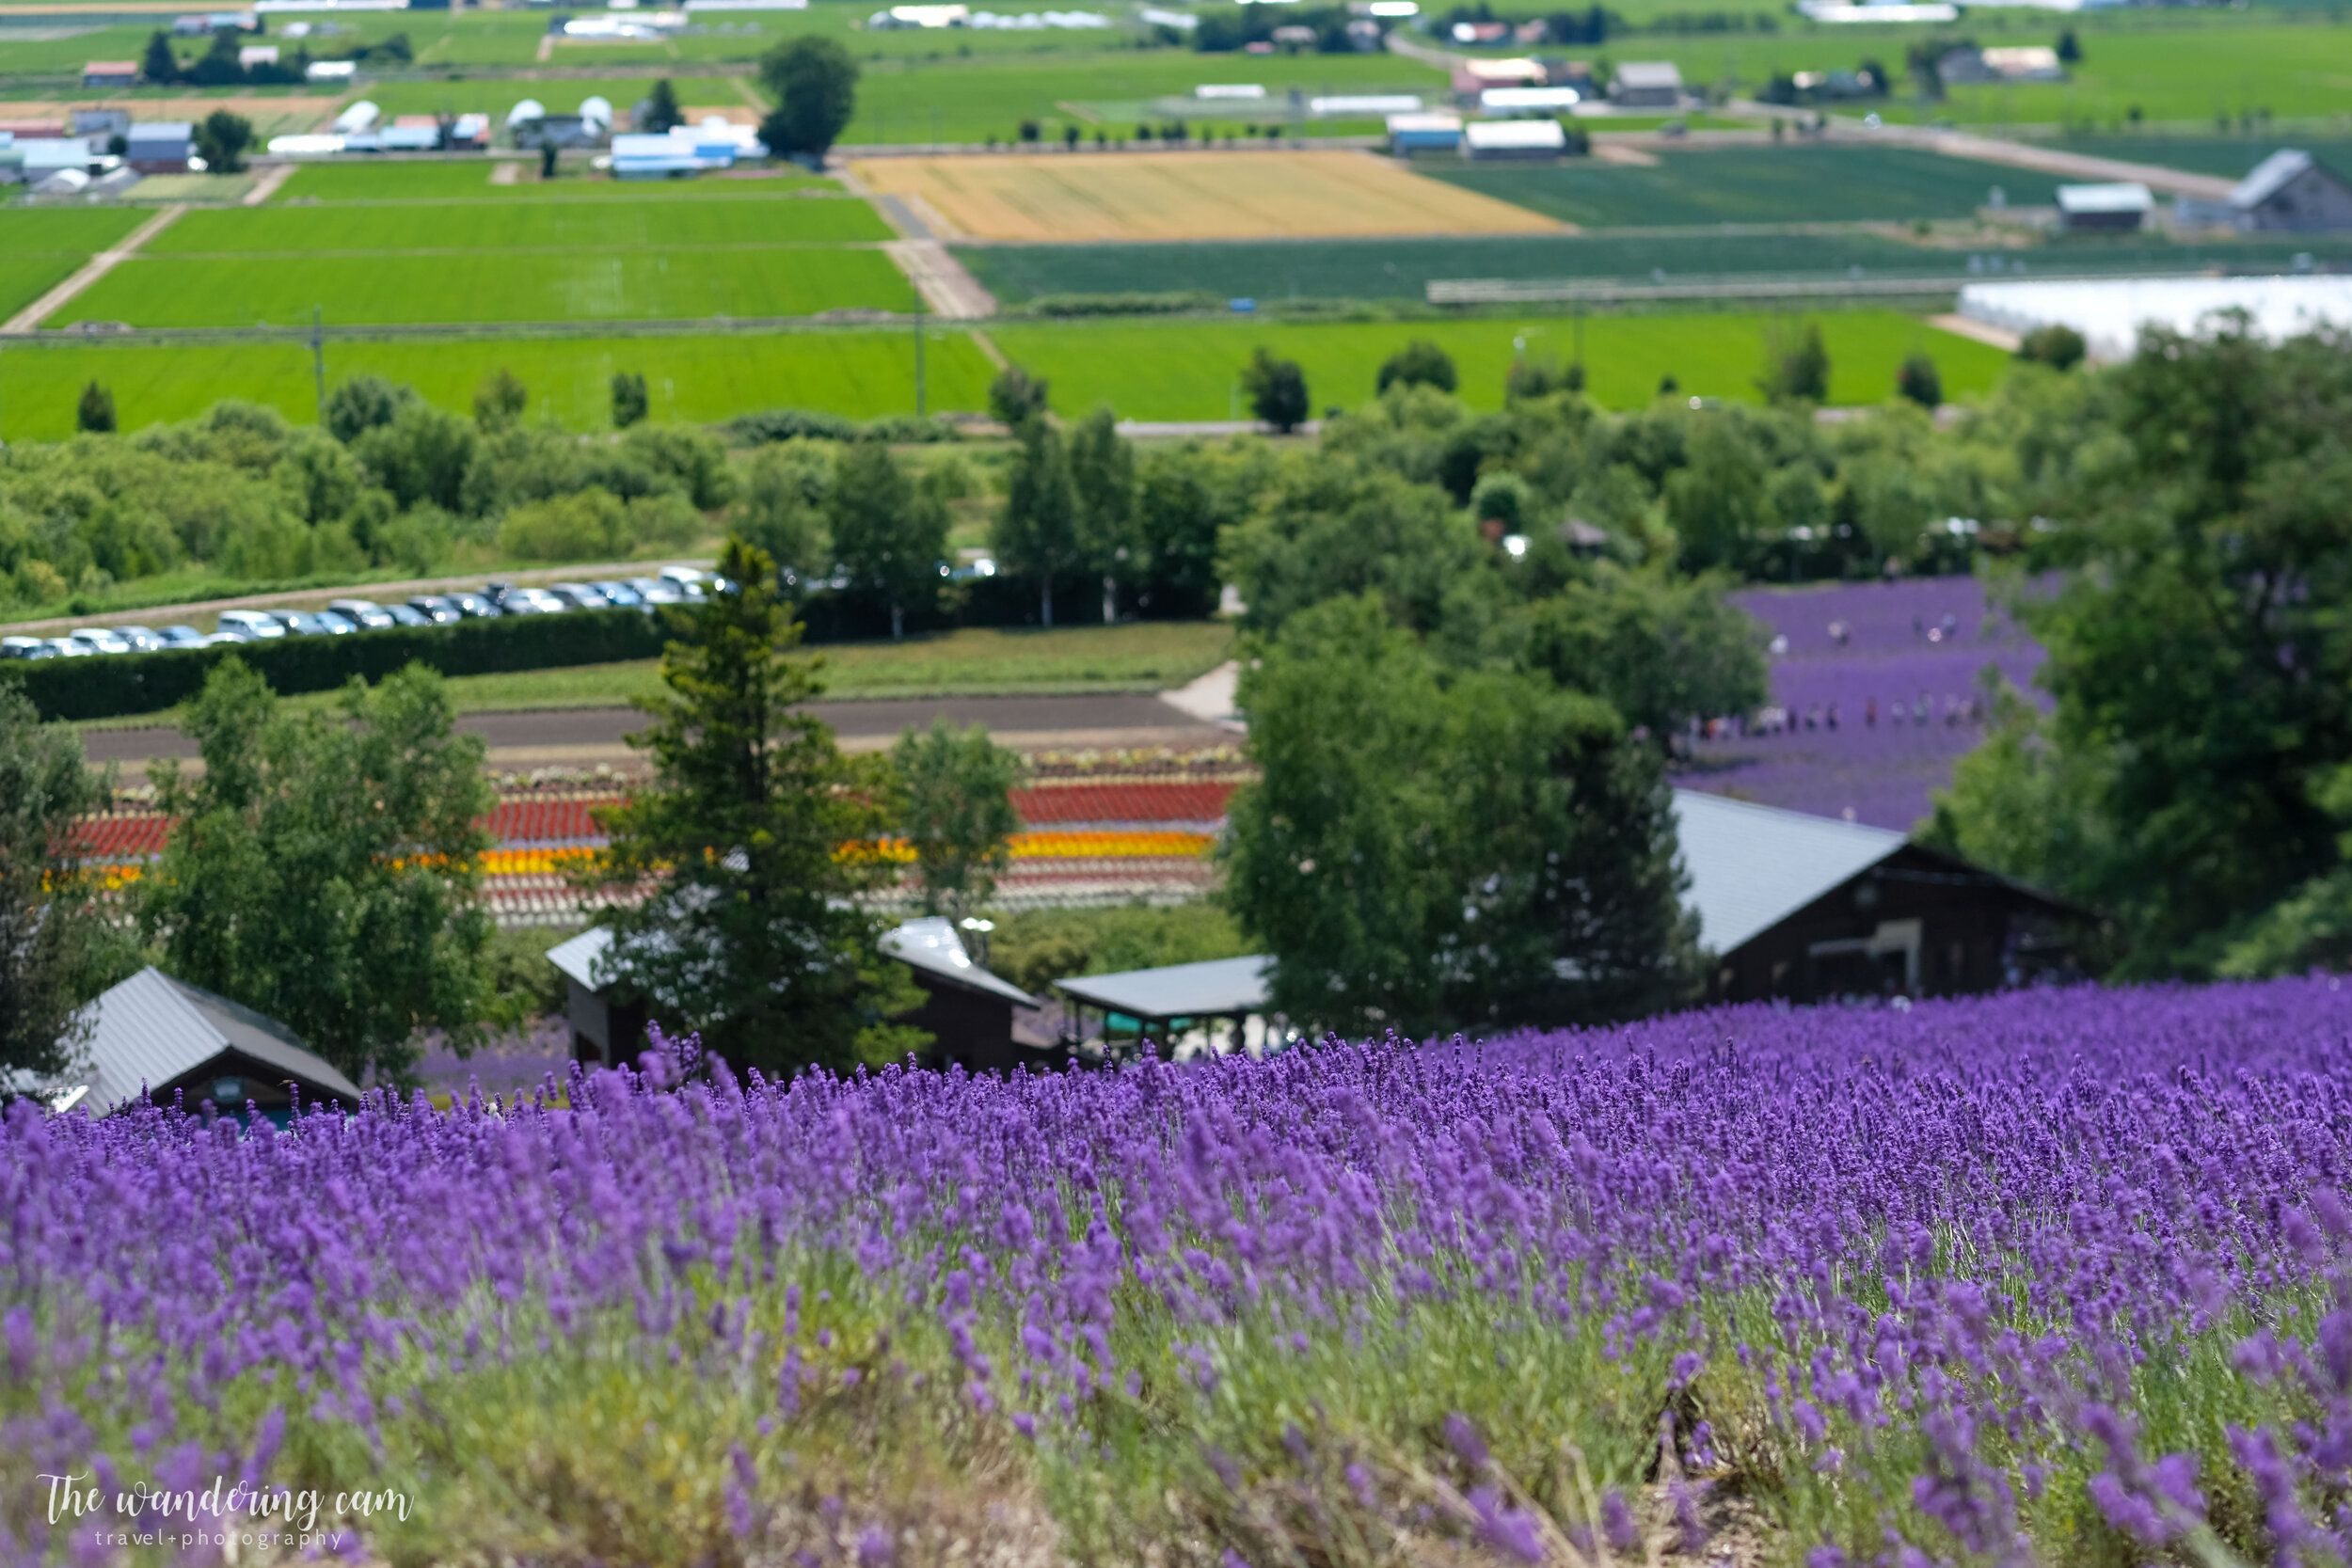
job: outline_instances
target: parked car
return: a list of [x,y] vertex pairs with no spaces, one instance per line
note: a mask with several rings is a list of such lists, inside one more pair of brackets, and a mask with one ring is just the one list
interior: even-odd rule
[[52,657],[97,657],[98,651],[85,642],[69,636],[46,640],[44,645],[52,651]]
[[397,626],[416,627],[428,627],[436,624],[431,617],[406,604],[386,607],[386,611]]
[[675,583],[658,578],[635,578],[628,580],[628,586],[637,593],[640,598],[647,605],[677,604],[686,602],[686,596]]
[[313,613],[313,618],[323,628],[326,634],[334,636],[350,635],[361,629],[359,626],[350,619],[331,610],[323,610]]
[[24,636],[9,636],[0,639],[0,658],[46,658],[57,657],[56,652],[42,640]]
[[164,645],[163,639],[155,629],[140,626],[132,625],[111,627],[113,631],[130,644],[133,649],[140,652],[152,651]]
[[603,595],[611,605],[621,608],[643,608],[646,602],[630,584],[615,580],[597,580],[586,585]]
[[235,645],[244,643],[253,640],[232,631],[217,631],[202,638],[200,645],[205,646]]
[[524,588],[509,590],[501,602],[501,613],[505,614],[543,614],[566,612],[574,608],[572,603],[545,589]]
[[398,623],[389,610],[373,602],[361,599],[347,598],[329,601],[328,610],[360,629],[384,629]]
[[128,654],[134,651],[133,645],[111,627],[81,627],[69,634],[70,639],[82,644],[93,654],[113,655]]
[[565,603],[568,608],[593,610],[613,608],[612,601],[595,588],[585,583],[570,582],[558,582],[548,585],[544,592]]
[[501,612],[498,605],[486,595],[470,593],[456,593],[445,596],[445,602],[467,618],[495,618]]
[[448,598],[436,595],[416,595],[407,600],[405,607],[424,618],[428,624],[440,625],[453,624],[461,618],[463,612]]
[[186,625],[176,625],[160,628],[156,634],[163,647],[167,649],[199,647],[207,645],[209,640],[205,634]]
[[268,613],[275,615],[286,633],[296,636],[317,636],[333,635],[333,628],[318,615],[297,610],[275,610]]
[[709,575],[699,569],[681,566],[672,566],[660,569],[656,575],[681,587],[701,583]]
[[222,612],[216,618],[216,631],[230,633],[247,641],[272,640],[284,637],[287,633],[285,625],[272,612],[258,610],[230,610]]

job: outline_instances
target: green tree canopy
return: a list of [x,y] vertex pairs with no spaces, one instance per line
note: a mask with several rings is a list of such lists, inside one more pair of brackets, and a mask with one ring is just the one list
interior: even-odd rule
[[1448,393],[1457,390],[1458,375],[1452,358],[1437,343],[1424,340],[1413,340],[1388,358],[1377,372],[1375,392],[1385,395],[1394,387],[1428,386]]
[[496,802],[483,776],[483,742],[454,732],[453,708],[441,676],[419,665],[391,675],[372,691],[355,682],[332,709],[288,711],[248,666],[225,660],[179,716],[205,766],[192,777],[168,761],[153,771],[161,810],[176,820],[163,854],[141,884],[140,924],[174,974],[279,1020],[355,1081],[409,1082],[423,1030],[441,1028],[466,1050],[490,1005],[484,954],[494,926],[480,897],[480,854],[491,842],[475,821]]
[[1630,741],[1609,705],[1527,673],[1448,666],[1370,596],[1325,602],[1290,619],[1245,669],[1240,694],[1263,779],[1234,797],[1229,895],[1244,928],[1272,954],[1271,1003],[1294,1021],[1360,1036],[1391,1027],[1404,1034],[1603,1020],[1667,1006],[1690,995],[1696,963],[1695,925],[1680,911],[1671,804],[1658,748]]
[[673,83],[668,77],[657,79],[649,92],[646,111],[635,130],[653,135],[665,134],[685,122]]
[[844,757],[829,727],[801,707],[820,690],[814,663],[787,657],[799,635],[776,594],[773,562],[755,546],[730,539],[717,568],[738,590],[716,595],[681,623],[688,640],[672,643],[661,661],[662,693],[638,701],[652,722],[630,742],[647,753],[652,779],[600,816],[611,840],[588,878],[617,894],[597,917],[612,929],[625,983],[649,999],[665,1028],[695,1029],[734,1066],[778,1075],[815,1066],[840,1069],[892,1059],[921,1041],[885,1018],[920,1001],[901,968],[880,958],[881,921],[856,900],[891,880],[890,864],[873,849],[898,816],[888,759]]
[[824,155],[852,118],[859,68],[840,43],[828,38],[803,34],[780,43],[760,59],[760,79],[779,107],[762,122],[760,136],[773,155]]
[[1311,412],[1311,393],[1302,369],[1295,360],[1275,357],[1263,343],[1257,346],[1242,373],[1242,383],[1254,417],[1279,433],[1287,435],[1309,419]]
[[1129,575],[1137,552],[1136,465],[1133,446],[1117,433],[1115,414],[1107,405],[1099,405],[1073,432],[1069,443],[1077,550],[1087,569],[1103,579],[1103,621],[1107,626],[1117,621],[1118,580]]
[[898,832],[915,854],[915,875],[925,911],[959,920],[974,914],[993,895],[996,876],[1009,861],[1009,838],[1023,827],[1009,796],[1024,773],[1020,754],[993,743],[985,728],[977,724],[959,731],[943,716],[926,732],[908,727],[890,753],[902,801]]
[[853,582],[881,595],[889,605],[893,640],[902,638],[904,609],[927,610],[937,592],[949,522],[944,503],[911,481],[885,441],[869,437],[841,447],[823,504],[836,562]]
[[1042,625],[1053,626],[1053,593],[1057,578],[1073,575],[1083,563],[1076,498],[1067,450],[1059,432],[1042,416],[1031,416],[1017,430],[1020,443],[1009,467],[1005,498],[992,533],[992,546],[1000,564],[1039,583]]
[[83,1042],[74,1014],[103,987],[107,958],[121,946],[100,903],[101,890],[79,847],[79,818],[107,804],[107,780],[87,767],[80,739],[70,727],[40,725],[32,703],[13,684],[0,684],[0,1081],[20,1071],[46,1081],[68,1069]]
[[84,433],[105,434],[114,432],[118,427],[115,401],[109,388],[93,380],[87,384],[79,398],[76,414],[76,428]]
[[2051,559],[2077,565],[2054,599],[2025,595],[2017,608],[2050,655],[2039,678],[2056,702],[2046,720],[2022,702],[2007,705],[2004,728],[1961,765],[1953,789],[1939,801],[1938,834],[1994,868],[2036,878],[2116,920],[2122,975],[2206,974],[2272,914],[2296,909],[2326,895],[2345,861],[2342,832],[2352,820],[2344,771],[2352,754],[2352,518],[2340,504],[2352,472],[2352,356],[2334,334],[2266,347],[2238,324],[2196,338],[2151,329],[2131,364],[2108,373],[2122,441],[2101,441],[2074,477]]

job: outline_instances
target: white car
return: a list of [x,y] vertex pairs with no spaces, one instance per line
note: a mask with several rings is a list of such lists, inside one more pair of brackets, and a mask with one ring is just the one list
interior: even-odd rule
[[286,626],[271,613],[255,610],[231,610],[219,613],[216,622],[216,631],[230,634],[245,641],[274,640],[287,636]]
[[135,651],[134,644],[112,627],[87,627],[77,629],[70,634],[71,639],[81,643],[94,654],[116,655],[129,654]]

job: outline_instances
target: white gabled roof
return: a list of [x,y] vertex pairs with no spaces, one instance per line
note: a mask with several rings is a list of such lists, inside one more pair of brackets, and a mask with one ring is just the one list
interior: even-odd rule
[[1149,1022],[1260,1012],[1267,1006],[1266,976],[1273,960],[1261,955],[1058,980],[1057,987],[1081,1003]]
[[1565,137],[1562,125],[1555,119],[1470,121],[1463,126],[1464,140],[1472,150],[1537,150],[1565,149]]
[[915,969],[960,987],[986,993],[1032,1008],[1039,1006],[1037,999],[972,960],[952,923],[945,917],[912,918],[881,938],[881,950]]
[[2136,182],[2108,182],[2058,186],[2056,193],[2057,204],[2061,212],[2071,214],[2147,213],[2153,210],[2154,198],[2147,185]]
[[2229,198],[2231,205],[2242,209],[2249,209],[2260,205],[2295,179],[2313,166],[2316,160],[2307,151],[2285,148],[2271,154],[2259,165],[2234,188]]
[[87,1084],[87,1091],[71,1099],[71,1106],[101,1117],[183,1076],[230,1050],[311,1087],[359,1101],[360,1088],[278,1023],[240,1005],[178,980],[151,966],[101,995],[83,1011],[91,1027],[84,1051],[87,1071],[72,1075],[56,1103],[63,1109],[72,1090]]
[[1633,89],[1680,88],[1683,83],[1677,67],[1671,61],[1629,61],[1616,66],[1613,80],[1618,85]]
[[1700,915],[1700,944],[1717,955],[1728,954],[1761,932],[1902,848],[1908,839],[1900,832],[1764,806],[1687,789],[1674,791],[1677,834],[1683,863],[1692,878],[1684,906]]
[[592,990],[599,990],[615,976],[606,971],[603,961],[612,944],[613,934],[610,927],[593,927],[548,950],[545,957],[559,972]]

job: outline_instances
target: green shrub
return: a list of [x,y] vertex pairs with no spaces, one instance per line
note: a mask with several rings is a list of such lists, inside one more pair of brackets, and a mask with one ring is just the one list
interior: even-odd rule
[[611,560],[627,553],[633,544],[628,510],[607,490],[596,487],[516,507],[509,513],[498,534],[501,550],[517,559],[561,562]]

